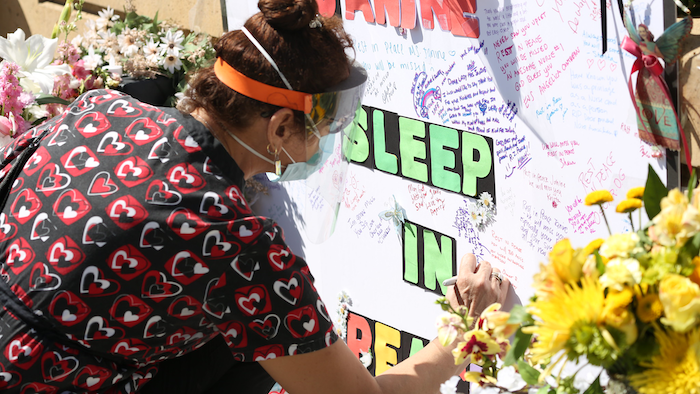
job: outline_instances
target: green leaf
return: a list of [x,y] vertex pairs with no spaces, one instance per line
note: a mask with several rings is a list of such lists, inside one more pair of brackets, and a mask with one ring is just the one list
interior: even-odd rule
[[667,188],[650,165],[648,167],[648,176],[643,197],[644,207],[649,219],[653,219],[660,211],[660,203],[663,198],[667,196],[668,192]]
[[509,324],[519,324],[530,325],[535,323],[531,315],[527,312],[525,307],[522,305],[514,305],[510,312],[510,316],[507,322]]
[[518,370],[521,376],[525,382],[529,384],[534,385],[538,383],[538,379],[541,373],[522,360],[518,360],[517,364],[518,366]]
[[696,186],[697,182],[697,174],[695,169],[693,168],[688,184],[688,188],[687,190],[688,196],[688,200],[692,202],[693,192]]
[[603,275],[605,272],[606,265],[603,262],[602,258],[599,253],[597,249],[594,253],[596,261],[596,268],[599,274],[599,275]]
[[603,394],[604,392],[599,381],[600,377],[598,376],[594,382],[591,385],[584,393],[585,394]]
[[36,126],[41,124],[49,118],[46,117],[41,117],[43,118],[36,119],[32,124],[32,126]]
[[38,105],[51,104],[58,104],[69,105],[70,101],[65,100],[61,98],[52,95],[46,94],[41,94],[36,98],[36,102]]
[[527,334],[523,333],[521,329],[518,329],[514,337],[511,347],[505,357],[503,361],[506,366],[515,364],[519,360],[522,358],[529,345],[531,341],[532,334]]
[[697,233],[692,239],[691,244],[694,248],[695,252],[696,251],[700,250],[700,233]]
[[538,389],[537,394],[547,394],[549,392],[550,388],[550,386],[548,385],[545,386]]

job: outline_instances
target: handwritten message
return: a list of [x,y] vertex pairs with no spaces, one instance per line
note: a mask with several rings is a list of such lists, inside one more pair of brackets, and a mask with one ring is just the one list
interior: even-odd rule
[[542,150],[546,152],[548,157],[555,158],[559,160],[562,168],[569,166],[575,165],[577,160],[576,150],[580,145],[577,140],[566,140],[562,141],[555,141],[548,143],[542,143]]
[[441,190],[431,188],[421,184],[413,184],[408,186],[408,190],[411,201],[416,210],[425,209],[433,216],[437,216],[441,212],[445,210],[445,197]]
[[559,218],[553,217],[551,213],[544,209],[536,210],[528,200],[522,200],[522,215],[520,218],[520,228],[521,238],[529,247],[533,251],[546,258],[554,243],[566,237],[570,229],[568,224],[559,220]]
[[559,178],[554,175],[544,175],[536,171],[530,171],[526,169],[522,172],[528,179],[528,185],[534,189],[545,192],[548,200],[551,201],[552,207],[556,208],[561,202],[563,190],[566,188],[566,183],[565,178]]
[[471,252],[476,256],[478,261],[485,259],[490,252],[488,248],[481,242],[480,233],[476,230],[474,220],[468,208],[471,201],[464,199],[464,206],[457,209],[453,225],[458,231],[459,236],[467,239],[469,245],[473,248]]
[[499,237],[495,231],[492,231],[490,244],[491,256],[505,265],[504,267],[500,268],[501,272],[506,275],[516,288],[519,275],[523,275],[525,268],[522,247],[508,239],[503,237]]
[[382,244],[389,234],[395,231],[392,224],[379,218],[377,214],[368,214],[368,208],[373,200],[365,202],[365,208],[361,210],[356,214],[350,217],[347,222],[350,229],[358,238],[363,237],[363,238],[368,237],[376,241],[377,243]]

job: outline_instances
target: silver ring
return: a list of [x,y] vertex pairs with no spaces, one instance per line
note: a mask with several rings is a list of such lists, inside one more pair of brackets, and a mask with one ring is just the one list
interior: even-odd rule
[[492,272],[491,275],[491,277],[496,278],[498,281],[500,286],[501,283],[502,285],[503,277],[500,272]]

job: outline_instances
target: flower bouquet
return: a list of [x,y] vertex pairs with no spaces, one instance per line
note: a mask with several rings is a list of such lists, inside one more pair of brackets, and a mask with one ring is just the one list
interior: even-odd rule
[[[177,91],[183,91],[186,85],[185,74],[209,64],[215,57],[211,37],[203,33],[186,34],[173,24],[139,15],[131,8],[122,22],[110,7],[100,12],[97,21],[85,20],[85,32],[68,42],[68,34],[76,30],[77,21],[82,20],[81,8],[84,0],[67,0],[50,39],[37,34],[27,38],[22,28],[0,39],[0,135],[0,147],[5,145],[31,128],[62,112],[64,107],[88,90],[104,88],[118,88],[154,105],[175,105]],[[125,81],[133,82],[141,80],[157,82],[144,90]],[[77,11],[71,20],[73,9]]]
[[[651,222],[635,231],[612,234],[606,239],[595,240],[583,248],[573,248],[567,239],[559,240],[549,254],[549,264],[542,264],[534,279],[535,296],[524,306],[517,306],[510,312],[500,311],[500,305],[494,304],[472,322],[464,309],[455,311],[444,298],[437,301],[447,313],[438,323],[438,335],[444,346],[459,340],[453,354],[458,365],[470,356],[472,363],[482,367],[481,372],[466,372],[465,379],[479,385],[476,392],[585,393],[620,392],[657,393],[700,392],[700,189],[693,190],[696,180],[693,174],[687,194],[675,189],[669,192],[650,166],[646,186],[630,190],[626,199],[617,205],[617,212],[629,215],[631,224],[633,212],[644,207]],[[601,205],[613,201],[612,195],[606,191],[596,191],[587,196],[586,205]],[[586,366],[596,366],[595,375],[579,372]],[[454,392],[453,385],[442,392]]]
[[[91,70],[107,69],[119,79],[119,74],[123,74],[125,80],[119,80],[121,90],[133,95],[148,94],[151,88],[162,94],[153,98],[138,98],[156,105],[175,105],[175,93],[184,91],[186,84],[185,75],[190,71],[210,65],[216,56],[212,44],[212,37],[204,33],[186,33],[177,26],[167,21],[159,21],[157,14],[153,19],[136,13],[132,6],[123,20],[110,7],[98,13],[99,17],[96,21],[86,19],[83,34],[75,37],[70,43],[82,51],[86,69]],[[156,81],[143,90],[136,90],[132,87],[127,87],[131,82],[144,81]]]

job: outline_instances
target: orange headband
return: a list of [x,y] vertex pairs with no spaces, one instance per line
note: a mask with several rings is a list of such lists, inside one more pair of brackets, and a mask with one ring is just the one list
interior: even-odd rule
[[218,58],[214,66],[214,70],[218,79],[234,91],[259,101],[278,106],[292,109],[302,111],[307,114],[311,113],[312,105],[312,95],[310,94],[271,86],[252,79],[244,75],[232,67],[222,59]]

